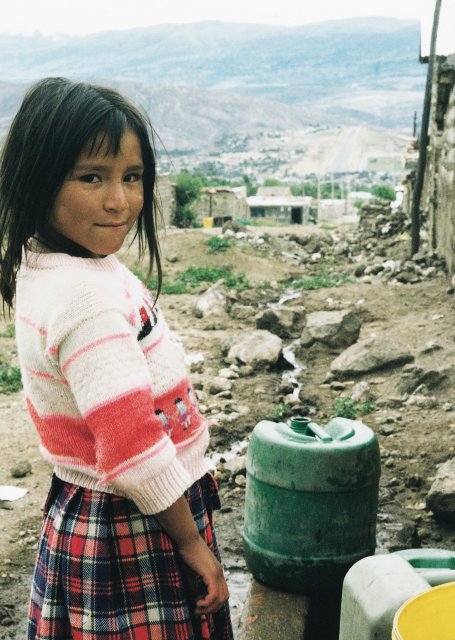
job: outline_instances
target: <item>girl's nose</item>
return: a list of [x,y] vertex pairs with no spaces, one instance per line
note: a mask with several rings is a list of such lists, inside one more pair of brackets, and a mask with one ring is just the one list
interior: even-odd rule
[[119,212],[125,210],[128,206],[128,201],[126,196],[125,189],[123,183],[114,183],[107,185],[104,202],[104,207],[106,211],[115,212]]

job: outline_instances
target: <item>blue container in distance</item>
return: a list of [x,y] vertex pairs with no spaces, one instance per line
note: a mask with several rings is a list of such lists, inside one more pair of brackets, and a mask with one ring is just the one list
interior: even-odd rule
[[247,566],[255,578],[267,584],[287,590],[310,593],[327,591],[340,587],[347,570],[361,558],[374,554],[376,545],[376,526],[380,465],[379,446],[374,432],[361,422],[339,417],[333,419],[323,427],[304,417],[292,418],[290,425],[261,420],[254,428],[247,455],[247,476],[243,538]]

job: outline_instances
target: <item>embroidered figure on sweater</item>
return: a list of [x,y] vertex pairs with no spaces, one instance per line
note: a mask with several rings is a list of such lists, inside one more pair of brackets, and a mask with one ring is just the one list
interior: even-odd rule
[[155,409],[155,414],[160,418],[164,430],[169,437],[172,437],[172,427],[167,418],[164,412],[160,409]]
[[191,416],[188,408],[180,397],[173,401],[177,408],[177,414],[179,418],[180,423],[184,424],[184,430],[187,430],[188,427],[191,426]]

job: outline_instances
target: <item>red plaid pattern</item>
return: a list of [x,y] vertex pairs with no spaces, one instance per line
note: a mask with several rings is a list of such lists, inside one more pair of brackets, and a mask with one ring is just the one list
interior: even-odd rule
[[[194,585],[190,585],[171,540],[154,517],[142,514],[132,501],[111,494],[94,491],[64,482],[54,476],[46,506],[30,602],[28,640],[232,640],[233,636],[228,605],[213,616],[195,616],[192,603]],[[186,495],[200,533],[214,553],[219,557],[211,516],[212,510],[219,507],[218,496],[214,480],[208,473],[187,491]]]

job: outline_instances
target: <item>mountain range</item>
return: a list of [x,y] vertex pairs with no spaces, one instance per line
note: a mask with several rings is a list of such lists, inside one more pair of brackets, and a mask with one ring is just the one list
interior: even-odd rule
[[411,131],[415,111],[421,112],[427,67],[419,63],[420,26],[417,22],[377,17],[332,21],[295,27],[209,22],[186,24],[167,24],[131,30],[104,32],[82,37],[32,35],[26,36],[0,34],[0,132],[5,130],[27,86],[41,77],[55,75],[109,84],[126,92],[147,110],[161,139],[169,151],[193,152],[215,146],[223,139],[265,131],[289,131],[317,126],[364,125]]

